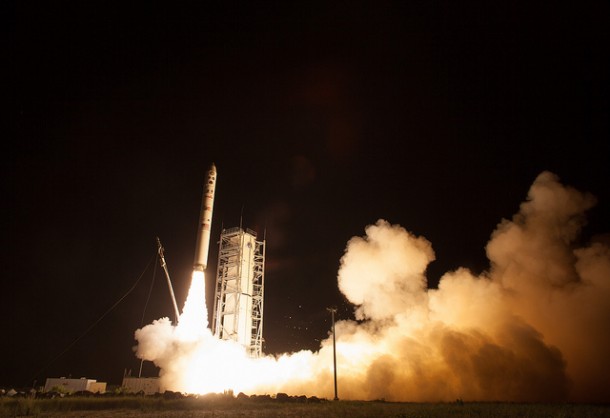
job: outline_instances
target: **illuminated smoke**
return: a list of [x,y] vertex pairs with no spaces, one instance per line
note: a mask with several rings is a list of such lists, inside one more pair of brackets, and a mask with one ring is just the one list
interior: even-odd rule
[[[427,289],[425,270],[434,257],[431,244],[423,237],[416,237],[403,228],[381,220],[367,227],[365,236],[350,238],[338,274],[338,287],[355,307],[356,321],[338,321],[336,325],[339,395],[341,399],[382,399],[400,401],[500,400],[521,401],[608,401],[610,389],[606,382],[610,372],[610,332],[610,249],[600,242],[576,249],[574,244],[584,223],[584,213],[596,203],[592,196],[562,185],[552,173],[544,172],[536,179],[518,213],[510,220],[503,220],[494,232],[486,248],[490,264],[489,270],[477,277],[464,268],[444,274],[437,289]],[[173,327],[167,317],[136,331],[138,357],[153,361],[160,367],[163,389],[194,393],[219,392],[228,389],[249,394],[284,393],[333,398],[331,339],[324,340],[318,352],[305,351],[254,360],[248,358],[239,345],[215,339],[207,328],[203,275],[196,273],[178,327]]]

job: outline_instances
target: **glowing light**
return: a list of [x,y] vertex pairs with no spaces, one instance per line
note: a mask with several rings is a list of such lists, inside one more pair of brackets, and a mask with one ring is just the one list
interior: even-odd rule
[[[591,196],[561,185],[552,173],[542,173],[532,185],[527,200],[513,220],[500,222],[486,248],[491,264],[489,271],[477,277],[466,269],[458,269],[443,276],[436,290],[426,288],[425,269],[434,258],[431,243],[383,220],[365,228],[366,235],[349,240],[338,274],[339,289],[355,306],[355,313],[360,321],[336,321],[339,393],[342,399],[378,399],[410,401],[495,400],[524,401],[573,400],[585,401],[610,399],[610,387],[604,384],[610,374],[610,337],[606,329],[610,318],[610,248],[601,242],[574,251],[572,247],[582,222],[576,222],[595,202]],[[155,362],[161,369],[162,389],[198,394],[231,390],[248,394],[274,394],[278,392],[332,398],[332,340],[324,340],[318,352],[305,351],[256,359],[249,358],[240,344],[216,339],[208,329],[204,275],[196,271],[177,327],[164,317],[136,331],[138,357]]]
[[205,301],[205,277],[203,271],[193,271],[191,284],[182,314],[180,315],[176,331],[178,338],[184,341],[193,341],[202,338],[208,332],[208,326],[207,311]]

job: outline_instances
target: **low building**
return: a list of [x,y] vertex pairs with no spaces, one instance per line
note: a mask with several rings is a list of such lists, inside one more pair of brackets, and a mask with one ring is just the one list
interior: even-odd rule
[[142,392],[147,395],[153,394],[161,392],[159,378],[155,377],[141,378],[127,376],[123,378],[122,386],[126,392],[131,393],[138,393]]
[[103,382],[98,382],[94,379],[90,379],[84,378],[76,379],[61,377],[59,378],[47,378],[44,388],[45,392],[58,389],[64,392],[70,393],[82,391],[88,391],[94,393],[105,393],[107,383]]

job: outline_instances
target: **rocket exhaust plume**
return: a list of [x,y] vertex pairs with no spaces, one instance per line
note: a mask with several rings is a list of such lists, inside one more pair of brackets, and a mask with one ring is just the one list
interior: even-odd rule
[[[382,219],[366,227],[364,236],[349,239],[338,273],[338,287],[353,305],[358,321],[344,320],[335,322],[338,384],[342,399],[405,401],[452,401],[456,399],[490,401],[610,401],[610,388],[607,384],[610,366],[607,354],[610,350],[610,249],[607,241],[598,240],[580,249],[574,244],[584,223],[584,213],[595,205],[595,197],[560,184],[555,174],[544,172],[536,178],[518,212],[511,220],[502,220],[492,235],[486,249],[490,263],[489,270],[477,276],[464,267],[448,272],[441,278],[438,289],[428,289],[424,271],[435,256],[430,242]],[[201,319],[205,308],[203,274],[195,270],[192,284],[179,324],[175,328],[166,317],[136,331],[137,357],[153,361],[161,368],[160,379],[162,389],[194,393],[221,392],[228,389],[249,394],[284,393],[333,398],[332,338],[322,341],[320,350],[249,359],[239,345],[214,338]]]
[[210,239],[212,216],[217,173],[215,165],[213,163],[208,170],[204,187],[197,238],[197,242],[195,251],[194,266],[194,270],[199,271],[204,271],[207,267]]

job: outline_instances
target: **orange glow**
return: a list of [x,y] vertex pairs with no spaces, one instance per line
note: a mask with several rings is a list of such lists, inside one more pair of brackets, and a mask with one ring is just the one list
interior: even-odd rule
[[[389,401],[452,401],[456,399],[507,401],[582,401],[608,398],[608,388],[604,383],[610,371],[607,354],[610,350],[610,335],[606,332],[610,317],[610,249],[602,241],[574,250],[572,240],[576,239],[582,223],[576,222],[595,202],[591,196],[561,185],[552,173],[542,173],[532,185],[528,197],[512,221],[501,221],[486,247],[490,263],[490,270],[478,276],[463,268],[444,274],[437,289],[427,289],[425,271],[435,256],[430,242],[383,220],[366,227],[365,236],[349,239],[338,274],[338,288],[353,305],[358,321],[336,321],[337,372],[340,399],[385,399]],[[161,389],[200,394],[230,390],[250,394],[274,394],[280,392],[331,399],[333,395],[332,339],[323,340],[317,352],[308,351],[251,359],[237,343],[215,339],[208,328],[204,275],[195,271],[190,290],[177,326],[164,317],[136,331],[138,357],[155,362],[161,369]]]

